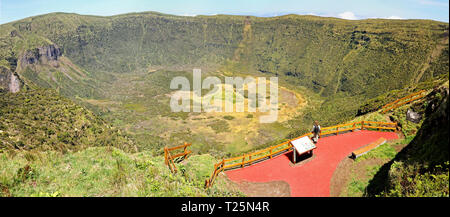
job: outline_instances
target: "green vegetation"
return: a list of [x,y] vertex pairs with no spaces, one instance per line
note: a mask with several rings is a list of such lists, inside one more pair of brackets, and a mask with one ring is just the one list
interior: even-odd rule
[[357,115],[361,115],[381,109],[381,107],[387,104],[396,100],[407,96],[413,93],[415,93],[421,90],[427,90],[431,89],[436,88],[444,84],[449,78],[447,73],[446,75],[442,75],[435,78],[435,79],[422,82],[413,85],[409,85],[402,89],[392,90],[373,98],[366,100],[364,104],[358,109]]
[[[267,18],[223,15],[186,17],[146,12],[105,17],[60,13],[47,14],[0,25],[0,189],[3,196],[215,196],[241,195],[236,191],[228,189],[229,182],[220,178],[214,188],[205,191],[202,185],[218,158],[235,155],[269,146],[302,134],[309,130],[312,122],[317,119],[323,127],[369,116],[373,120],[386,121],[386,116],[376,112],[382,105],[416,91],[435,88],[448,81],[448,24],[429,20],[393,20],[373,19],[353,21],[330,18],[291,15]],[[440,91],[424,100],[426,104],[418,103],[402,107],[390,113],[390,118],[401,124],[410,151],[396,155],[395,146],[386,145],[363,157],[361,161],[372,159],[395,159],[382,167],[371,165],[364,179],[352,179],[349,194],[375,196],[448,195],[448,191],[440,191],[448,177],[448,119],[434,117],[440,101],[449,97]],[[280,87],[280,121],[269,124],[258,124],[260,114],[171,112],[169,102],[171,94],[170,81],[177,76],[187,77],[192,85],[192,68],[201,68],[204,76],[218,76],[223,80],[225,76],[278,76]],[[195,155],[187,161],[179,163],[180,173],[172,175],[163,164],[162,148],[190,141]],[[8,79],[13,73],[20,78],[21,92],[14,94],[8,92]],[[404,118],[408,108],[427,116],[418,124],[411,123]],[[431,120],[440,120],[438,130]],[[248,89],[243,96],[248,100]]]
[[386,143],[367,153],[356,159],[352,164],[349,180],[346,184],[346,189],[344,189],[340,192],[340,196],[360,197],[364,196],[367,187],[373,178],[378,172],[382,166],[390,160],[394,158],[398,152],[399,147],[403,146],[408,143],[409,143],[411,139],[403,139],[395,141]]
[[223,117],[224,119],[228,120],[232,120],[235,118],[233,116],[227,115]]
[[448,81],[447,84],[438,89],[435,89],[429,96],[424,113],[425,119],[416,134],[408,145],[390,161],[382,166],[367,187],[366,196],[449,196],[449,153],[448,146],[449,142],[448,113]]
[[223,120],[215,120],[211,124],[207,125],[212,128],[216,133],[227,132],[229,132],[230,131],[228,122]]
[[[54,13],[25,19],[2,25],[0,38],[6,49],[2,49],[1,59],[16,57],[20,52],[53,42],[63,48],[65,55],[76,64],[83,67],[95,75],[101,72],[129,72],[163,68],[168,69],[180,68],[190,70],[195,66],[204,69],[218,69],[228,72],[261,72],[288,78],[298,85],[304,86],[331,100],[335,94],[342,93],[342,97],[369,99],[391,90],[400,89],[412,83],[420,75],[420,81],[426,81],[447,73],[448,67],[448,34],[448,24],[439,22],[424,20],[389,20],[375,19],[352,21],[329,18],[291,15],[269,18],[234,16],[207,16],[185,17],[167,15],[151,12],[105,17],[89,16],[61,13]],[[424,62],[430,62],[425,68]]]
[[[448,24],[423,20],[389,20],[375,19],[352,21],[320,17],[291,15],[269,18],[218,15],[214,16],[181,17],[152,12],[145,12],[105,17],[60,13],[54,13],[33,17],[2,25],[0,29],[0,60],[4,66],[12,69],[16,63],[21,79],[39,86],[58,90],[60,94],[75,99],[133,137],[140,148],[150,148],[154,144],[164,143],[172,144],[171,135],[161,136],[163,129],[175,129],[178,124],[159,117],[168,117],[173,120],[182,119],[188,124],[190,113],[170,113],[168,96],[171,92],[168,84],[172,78],[179,75],[188,77],[192,68],[200,68],[206,73],[223,76],[244,75],[255,75],[278,76],[282,85],[303,94],[309,104],[302,112],[289,118],[281,131],[291,130],[287,134],[279,135],[274,139],[264,139],[262,144],[245,144],[242,140],[240,145],[263,145],[273,141],[304,133],[315,119],[323,125],[333,125],[353,119],[364,104],[368,100],[390,91],[400,90],[409,85],[430,81],[448,74]],[[37,64],[26,64],[23,60],[23,52],[37,53],[35,49],[55,43],[64,53],[57,63],[39,60]],[[178,129],[168,133],[173,135],[182,133],[200,137],[208,133]],[[93,100],[109,100],[111,104],[98,106]],[[162,123],[161,127],[148,125],[156,122]],[[362,109],[363,113],[374,108]],[[221,137],[214,141],[224,141]]]
[[433,168],[426,168],[428,172],[423,172],[423,166],[419,165],[404,165],[400,160],[399,162],[395,161],[391,166],[389,176],[391,184],[386,192],[384,192],[379,196],[392,197],[449,197],[449,161],[445,162],[442,166],[438,165]]
[[[390,118],[398,122],[402,128],[402,133],[406,138],[385,144],[358,158],[352,163],[350,175],[346,184],[346,188],[340,192],[340,196],[354,196],[415,197],[422,196],[429,197],[444,196],[448,197],[449,193],[448,179],[449,175],[448,146],[448,125],[445,121],[448,116],[448,97],[447,93],[448,87],[448,82],[436,88],[420,101],[404,105],[390,112]],[[418,123],[414,123],[405,119],[406,113],[410,109],[425,117]],[[359,117],[355,120],[368,118],[372,120],[381,121],[387,116],[374,112]]]
[[68,152],[64,154],[55,151],[39,152],[19,152],[13,155],[9,153],[0,153],[0,196],[48,196],[52,197],[61,196],[137,196],[145,197],[157,196],[243,196],[235,187],[228,187],[223,177],[219,177],[216,185],[205,191],[203,187],[205,178],[212,170],[212,164],[217,160],[208,155],[197,155],[183,162],[176,164],[180,171],[173,175],[165,164],[162,156],[155,157],[149,152],[142,152],[131,154],[109,146],[107,147],[92,147],[76,152]]
[[401,141],[391,144],[385,144],[380,146],[366,154],[356,159],[356,162],[359,162],[368,159],[378,159],[389,160],[393,158],[394,158],[397,153],[396,149],[395,151],[395,146],[397,145],[404,144],[408,142],[407,140],[401,140]]
[[66,149],[76,150],[82,148],[93,146],[114,146],[119,147],[125,150],[134,150],[133,142],[109,126],[90,111],[57,94],[51,89],[44,90],[40,89],[31,89],[27,90],[23,90],[18,93],[0,93],[0,152],[8,150],[29,150],[33,149],[66,151]]

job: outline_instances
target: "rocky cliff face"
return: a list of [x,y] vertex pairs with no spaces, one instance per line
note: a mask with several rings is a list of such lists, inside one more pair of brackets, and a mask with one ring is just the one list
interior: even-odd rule
[[0,67],[0,92],[4,92],[9,90],[9,87],[8,82],[10,79],[10,70],[4,67]]
[[11,78],[9,84],[9,91],[13,93],[15,93],[19,91],[20,89],[20,81],[16,75],[12,74],[11,73]]
[[[48,45],[23,52],[25,53],[19,57],[20,61],[20,65],[22,69],[28,65],[39,64],[49,64],[57,67],[59,58],[62,54],[62,50],[56,45]],[[14,93],[20,91],[22,83],[18,75],[14,72],[16,68],[17,61],[14,61],[14,66],[10,64],[10,68],[0,66],[0,92],[4,92],[8,91]]]
[[22,87],[21,82],[17,75],[16,75],[8,69],[4,67],[0,67],[0,92],[4,92],[8,91],[14,93],[19,92],[21,85]]
[[21,64],[34,64],[39,62],[43,63],[47,63],[52,61],[56,61],[62,54],[62,50],[57,46],[52,44],[47,46],[36,48],[37,49],[27,51],[22,55],[21,60]]

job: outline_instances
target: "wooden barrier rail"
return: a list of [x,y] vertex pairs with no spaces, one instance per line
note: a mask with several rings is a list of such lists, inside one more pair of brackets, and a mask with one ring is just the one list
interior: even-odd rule
[[374,142],[370,143],[370,144],[357,149],[358,150],[353,151],[350,156],[351,158],[355,159],[362,155],[363,155],[374,149],[383,144],[387,141],[385,138],[382,137],[380,138]]
[[[164,152],[165,164],[168,165],[172,173],[177,172],[177,169],[174,160],[175,159],[179,157],[184,157],[182,158],[187,159],[188,155],[192,153],[192,151],[186,149],[192,144],[188,143],[183,143],[185,144],[178,146],[169,148],[167,147],[168,146],[164,147]],[[169,152],[174,151],[179,149],[183,149],[183,152],[173,155]]]
[[[227,169],[232,169],[245,167],[247,165],[251,165],[254,163],[265,160],[270,159],[277,155],[288,151],[292,148],[291,141],[301,138],[305,136],[312,136],[312,133],[308,133],[274,146],[269,147],[255,152],[231,158],[225,159],[214,165],[214,168],[210,178],[205,181],[205,188],[211,187],[219,173]],[[319,136],[322,136],[332,134],[338,135],[340,132],[344,132],[353,131],[357,129],[362,129],[392,130],[396,131],[398,126],[397,123],[382,122],[366,121],[361,121],[359,122],[355,122],[344,124],[337,125],[329,127],[323,127]]]
[[383,114],[390,110],[394,109],[400,106],[421,98],[427,95],[423,94],[424,93],[427,91],[423,90],[422,90],[415,93],[411,94],[407,96],[396,100],[383,106],[381,109],[381,113],[383,113]]
[[225,163],[223,159],[222,161],[217,164],[214,165],[214,169],[210,179],[206,179],[205,182],[205,187],[211,187],[219,173],[223,171],[224,169],[224,167]]
[[361,128],[363,121],[359,122],[355,122],[344,124],[337,125],[329,127],[324,127],[321,129],[321,133],[319,135],[320,137],[324,135],[334,134],[337,135],[341,132],[352,131],[352,132],[357,129],[360,128]]

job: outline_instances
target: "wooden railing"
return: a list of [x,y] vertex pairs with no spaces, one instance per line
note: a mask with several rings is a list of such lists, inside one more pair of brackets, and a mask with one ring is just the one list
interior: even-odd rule
[[387,104],[381,108],[381,113],[383,113],[383,114],[390,110],[394,109],[400,106],[413,101],[421,98],[425,96],[426,96],[426,92],[425,90],[421,90],[421,91],[414,93],[402,98],[398,99],[397,100]]
[[[187,150],[187,148],[192,145],[188,143],[183,143],[185,144],[178,146],[169,148],[167,147],[168,146],[164,147],[164,152],[165,164],[168,165],[172,173],[176,173],[177,171],[177,169],[174,160],[179,157],[184,157],[182,158],[187,159],[189,154],[193,153],[191,152],[193,151]],[[183,149],[183,152],[176,154],[172,155],[171,152],[172,151],[178,150],[179,149]]]
[[351,131],[352,132],[356,129],[361,128],[362,130],[363,121],[359,122],[355,122],[344,124],[337,125],[329,127],[324,127],[321,129],[321,133],[319,135],[320,137],[326,135],[333,134],[337,135],[341,132]]
[[[214,182],[219,173],[225,170],[230,169],[242,168],[264,160],[271,159],[275,156],[284,153],[288,151],[292,148],[291,141],[301,138],[305,136],[312,136],[312,133],[308,133],[303,135],[274,146],[269,147],[255,152],[231,158],[225,159],[214,165],[214,170],[209,179],[205,180],[205,187],[207,188],[213,185]],[[397,123],[382,122],[366,121],[361,121],[359,122],[354,122],[346,124],[342,124],[329,127],[323,127],[319,135],[322,136],[333,134],[337,135],[340,133],[346,132],[353,131],[357,129],[361,129],[392,130],[397,131],[398,126]]]
[[206,179],[205,182],[205,187],[207,188],[213,185],[214,182],[219,173],[223,171],[224,169],[224,167],[225,163],[223,158],[222,161],[214,165],[214,169],[210,179]]

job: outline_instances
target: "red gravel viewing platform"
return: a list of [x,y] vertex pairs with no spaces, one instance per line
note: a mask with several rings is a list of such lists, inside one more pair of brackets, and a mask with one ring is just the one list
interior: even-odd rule
[[292,151],[287,152],[271,159],[267,160],[242,168],[224,171],[230,180],[237,182],[243,181],[256,182],[285,181],[290,185],[291,192],[291,196],[298,197],[325,197],[330,196],[330,182],[333,174],[339,162],[350,155],[354,150],[374,142],[383,137],[388,140],[398,139],[397,133],[393,132],[386,132],[363,130],[350,132],[334,136],[330,136],[321,138],[316,145],[317,146],[311,158],[306,159],[295,165],[292,164]]

